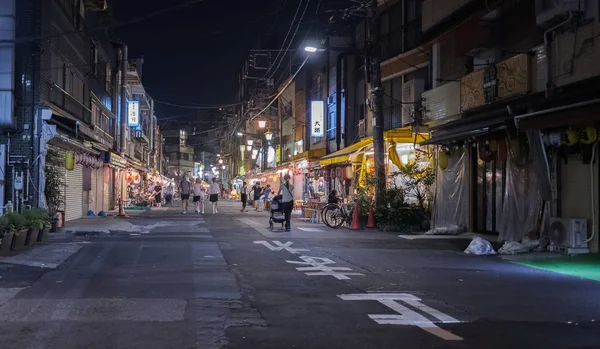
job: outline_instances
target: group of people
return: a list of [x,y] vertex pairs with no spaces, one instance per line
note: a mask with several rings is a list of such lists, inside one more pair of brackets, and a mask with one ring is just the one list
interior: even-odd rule
[[[245,181],[240,189],[242,206],[241,212],[247,212],[247,206],[249,198],[249,194],[252,194],[254,207],[256,211],[262,211],[268,204],[270,200],[270,196],[272,193],[272,188],[268,183],[263,189],[258,181],[249,189]],[[294,186],[290,182],[291,176],[287,173],[284,177],[284,181],[281,185],[277,196],[281,196],[280,201],[285,218],[285,225],[286,231],[290,231],[291,225],[291,215],[293,208],[293,196]]]
[[[181,197],[183,208],[183,214],[189,213],[188,211],[190,196],[195,207],[195,212],[201,214],[205,213],[204,201],[205,201],[207,194],[205,189],[200,179],[196,179],[194,183],[190,182],[185,175],[183,179],[179,184],[179,190]],[[219,200],[219,196],[221,192],[221,187],[214,177],[208,189],[208,198],[212,205],[212,210],[213,214],[218,213],[217,205]]]

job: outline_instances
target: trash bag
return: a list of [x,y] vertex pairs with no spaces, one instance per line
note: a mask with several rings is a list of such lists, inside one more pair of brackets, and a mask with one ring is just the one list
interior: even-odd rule
[[480,237],[474,237],[470,244],[464,252],[467,254],[478,255],[495,255],[496,253],[492,246],[490,242]]
[[425,233],[425,235],[458,235],[462,234],[466,232],[466,228],[465,230],[464,227],[459,227],[461,226],[451,224],[446,227],[440,227],[430,230]]
[[525,238],[522,243],[517,242],[515,241],[511,241],[505,242],[505,244],[499,249],[498,253],[505,255],[511,255],[523,253],[527,253],[531,251],[536,249],[540,244],[538,240],[532,240]]

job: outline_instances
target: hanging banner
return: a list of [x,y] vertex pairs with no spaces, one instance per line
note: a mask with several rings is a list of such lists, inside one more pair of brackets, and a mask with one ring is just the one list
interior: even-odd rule
[[324,137],[324,101],[311,101],[311,137]]
[[127,107],[128,113],[128,119],[127,117],[129,127],[137,127],[140,125],[139,110],[139,101],[128,101],[128,109]]

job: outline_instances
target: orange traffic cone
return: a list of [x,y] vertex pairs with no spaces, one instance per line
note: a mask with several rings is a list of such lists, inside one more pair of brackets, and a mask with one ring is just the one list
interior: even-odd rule
[[376,226],[374,220],[374,211],[373,206],[371,203],[369,210],[367,226],[365,227],[370,228],[376,228]]
[[358,205],[357,204],[354,208],[352,218],[351,229],[356,230],[360,230],[359,215],[358,209]]
[[119,210],[118,217],[127,217],[127,215],[125,211],[124,210],[123,201],[119,199]]

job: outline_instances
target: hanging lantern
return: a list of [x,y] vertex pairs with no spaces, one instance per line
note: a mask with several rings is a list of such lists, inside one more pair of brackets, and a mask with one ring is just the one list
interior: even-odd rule
[[440,169],[445,170],[448,166],[448,154],[444,149],[440,148],[438,151],[439,167]]
[[74,169],[75,165],[75,154],[72,152],[67,152],[66,155],[66,159],[65,166],[66,170],[71,171]]
[[349,166],[345,167],[345,178],[349,180],[352,180],[354,177],[354,171],[352,166],[351,165],[347,165]]
[[548,141],[550,145],[557,148],[561,146],[562,140],[562,136],[561,132],[557,131],[553,131],[555,132],[551,132],[548,137]]
[[587,145],[591,144],[596,141],[598,137],[596,129],[592,127],[586,127],[580,131],[580,139],[582,143]]
[[579,136],[578,132],[573,129],[568,129],[562,136],[562,144],[567,146],[569,147],[573,146],[577,144],[579,140]]

